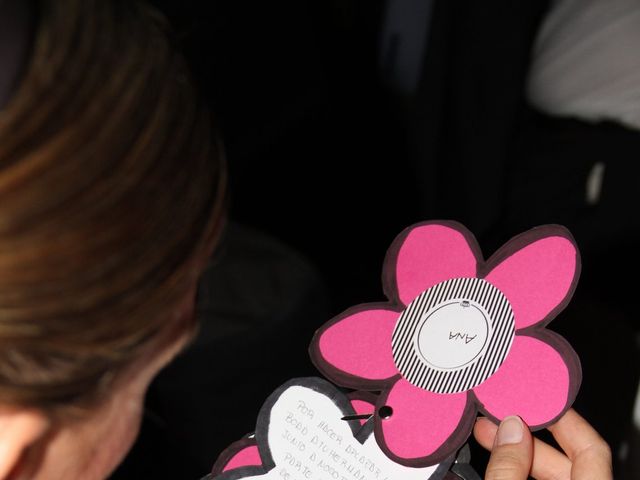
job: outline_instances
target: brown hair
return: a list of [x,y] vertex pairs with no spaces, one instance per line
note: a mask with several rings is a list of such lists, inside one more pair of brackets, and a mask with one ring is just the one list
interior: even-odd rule
[[49,409],[96,399],[115,374],[131,363],[144,345],[170,322],[171,313],[196,280],[221,223],[224,176],[220,148],[214,139],[209,115],[197,98],[182,59],[169,42],[164,20],[146,5],[132,0],[41,0],[38,5],[38,20],[29,64],[18,90],[0,116],[0,402]]

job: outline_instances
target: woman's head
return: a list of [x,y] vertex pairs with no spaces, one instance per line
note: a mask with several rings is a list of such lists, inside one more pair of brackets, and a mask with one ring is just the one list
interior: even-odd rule
[[[196,282],[220,228],[224,182],[220,148],[212,134],[209,116],[197,99],[182,59],[170,44],[163,19],[145,5],[132,0],[42,0],[35,5],[31,48],[20,82],[0,114],[0,430],[11,412],[37,413],[39,420],[31,426],[40,442],[62,424],[81,429],[98,410],[106,418],[118,391],[130,398],[141,398],[152,375],[178,350],[190,322]],[[47,458],[47,452],[31,447],[29,461],[32,465]],[[4,448],[0,437],[0,458]]]

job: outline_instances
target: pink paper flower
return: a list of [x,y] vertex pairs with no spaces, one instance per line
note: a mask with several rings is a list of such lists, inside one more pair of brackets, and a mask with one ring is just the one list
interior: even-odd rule
[[346,311],[326,324],[316,333],[311,346],[311,356],[315,364],[329,379],[345,387],[382,391],[377,404],[375,432],[378,443],[390,458],[408,465],[421,466],[439,463],[463,444],[470,434],[478,409],[496,422],[508,415],[519,415],[534,430],[546,427],[564,413],[575,399],[581,378],[580,365],[576,354],[562,337],[544,328],[568,303],[575,289],[580,269],[579,255],[571,234],[561,226],[544,226],[529,231],[511,240],[485,263],[473,234],[455,222],[428,222],[410,227],[397,237],[387,254],[383,271],[383,288],[390,302],[359,305]]

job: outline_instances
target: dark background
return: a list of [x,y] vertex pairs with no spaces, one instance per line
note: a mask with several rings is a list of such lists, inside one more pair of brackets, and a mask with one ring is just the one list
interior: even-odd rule
[[[203,95],[213,111],[226,148],[230,174],[230,228],[200,285],[198,310],[203,326],[199,341],[160,376],[150,390],[147,415],[138,444],[114,478],[198,478],[206,474],[223,448],[252,430],[259,407],[271,391],[290,377],[316,374],[305,352],[314,330],[331,317],[353,304],[384,300],[379,279],[384,255],[393,238],[409,224],[430,219],[455,219],[475,232],[486,257],[512,236],[542,223],[562,223],[571,229],[583,253],[583,276],[572,304],[550,326],[570,340],[583,362],[584,378],[576,406],[605,436],[616,454],[629,447],[631,410],[638,381],[637,319],[633,307],[637,282],[628,274],[637,270],[638,202],[633,198],[640,145],[640,134],[612,123],[588,124],[575,119],[550,117],[527,106],[523,90],[532,42],[548,2],[478,2],[455,0],[405,3],[415,10],[398,17],[425,29],[422,37],[389,27],[390,5],[403,2],[336,0],[261,1],[215,0],[209,2],[156,0],[176,29],[176,41],[186,54]],[[584,200],[585,178],[598,161],[607,166],[600,203],[588,206]],[[482,472],[486,455],[473,447],[476,468]],[[414,60],[412,69],[406,66],[407,51]]]

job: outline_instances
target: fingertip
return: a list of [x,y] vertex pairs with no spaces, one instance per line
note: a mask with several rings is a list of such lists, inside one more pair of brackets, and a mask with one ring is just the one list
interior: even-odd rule
[[502,420],[498,428],[496,439],[496,445],[500,446],[505,445],[513,445],[522,443],[525,439],[525,430],[529,431],[520,417],[516,416],[508,416]]
[[490,418],[482,416],[478,416],[476,419],[476,423],[475,426],[481,428],[492,428],[497,430],[498,426],[495,422],[490,419]]
[[[490,448],[492,453],[487,468],[485,480],[498,480],[511,479],[515,480],[526,479],[531,469],[533,458],[533,451],[532,438],[528,428],[521,418],[516,416],[510,416],[503,419],[497,429],[493,444]],[[479,426],[478,430],[485,428]],[[483,441],[488,440],[484,437]]]
[[488,450],[492,448],[498,427],[493,421],[486,417],[478,417],[474,426],[473,433],[475,438],[482,447]]

